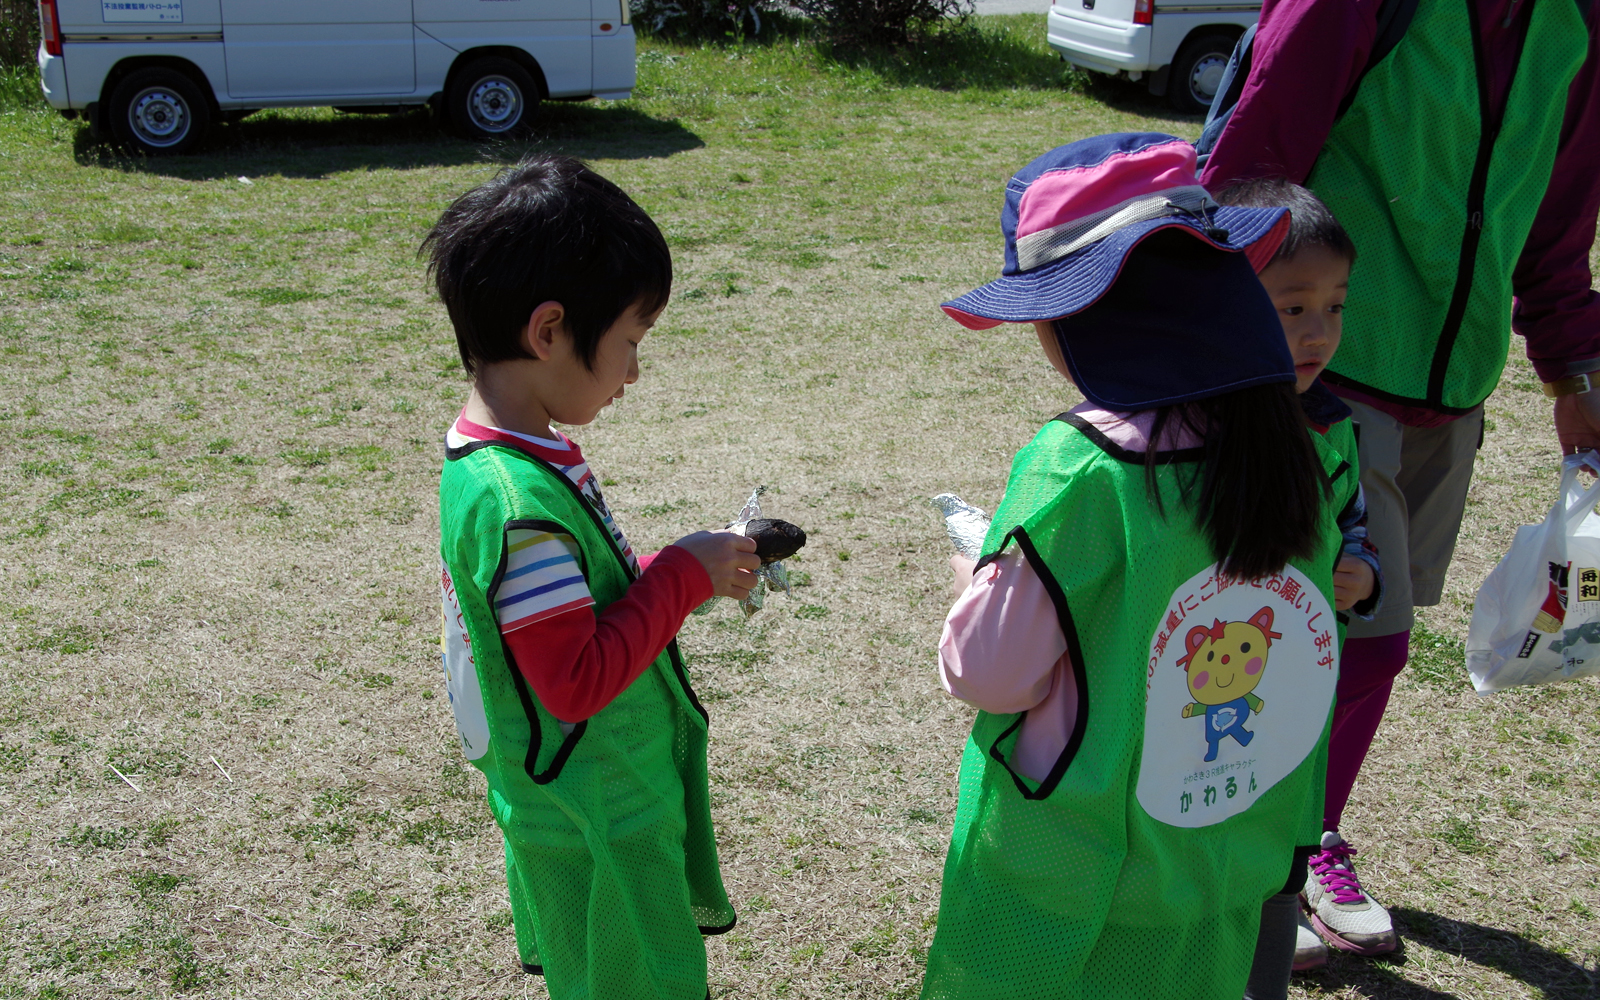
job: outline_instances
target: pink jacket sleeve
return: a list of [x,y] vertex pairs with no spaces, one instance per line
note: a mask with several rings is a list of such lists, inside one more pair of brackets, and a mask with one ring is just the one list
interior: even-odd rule
[[949,613],[939,647],[941,685],[951,694],[989,713],[1000,714],[1027,712],[1010,763],[1014,770],[1037,781],[1043,780],[1065,749],[1075,728],[1079,704],[1077,680],[1056,609],[1045,586],[1020,552],[1010,551],[980,570]]

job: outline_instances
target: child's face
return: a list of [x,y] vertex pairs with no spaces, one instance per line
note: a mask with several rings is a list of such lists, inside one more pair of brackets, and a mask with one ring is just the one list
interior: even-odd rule
[[1274,260],[1258,275],[1278,312],[1295,365],[1297,393],[1307,391],[1330,361],[1338,347],[1342,331],[1342,316],[1349,283],[1350,264],[1344,257],[1325,247],[1308,245],[1289,258]]
[[590,423],[604,407],[623,397],[626,387],[639,379],[638,346],[660,315],[660,311],[641,315],[636,304],[628,307],[600,338],[591,367],[586,367],[575,352],[571,338],[562,327],[556,332],[548,367],[545,371],[550,389],[546,406],[551,420],[568,425],[584,425]]

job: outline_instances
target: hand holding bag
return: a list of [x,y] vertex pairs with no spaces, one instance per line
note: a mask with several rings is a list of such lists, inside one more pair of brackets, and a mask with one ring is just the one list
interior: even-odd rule
[[1515,686],[1551,683],[1574,677],[1600,675],[1600,511],[1600,480],[1585,488],[1578,478],[1579,469],[1586,468],[1600,476],[1600,453],[1592,451],[1564,458],[1560,495],[1542,524],[1519,527],[1508,554],[1493,569],[1478,590],[1466,646],[1466,663],[1477,692],[1483,696]]

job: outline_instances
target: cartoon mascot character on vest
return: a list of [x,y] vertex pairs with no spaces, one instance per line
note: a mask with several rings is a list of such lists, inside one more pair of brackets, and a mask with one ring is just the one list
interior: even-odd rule
[[1187,653],[1176,662],[1186,671],[1188,688],[1195,701],[1182,707],[1182,718],[1191,718],[1203,712],[1208,751],[1203,760],[1215,761],[1222,738],[1232,736],[1241,746],[1248,746],[1255,734],[1243,726],[1252,712],[1261,713],[1264,702],[1251,693],[1259,683],[1265,668],[1271,641],[1282,637],[1281,633],[1271,631],[1274,615],[1270,607],[1264,607],[1246,621],[1214,622],[1213,626],[1195,626],[1188,632],[1185,642]]

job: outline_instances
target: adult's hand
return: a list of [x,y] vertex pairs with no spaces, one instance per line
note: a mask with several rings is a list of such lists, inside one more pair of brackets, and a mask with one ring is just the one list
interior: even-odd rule
[[1554,406],[1554,423],[1563,454],[1572,454],[1591,449],[1600,450],[1600,388],[1589,392],[1558,397]]

